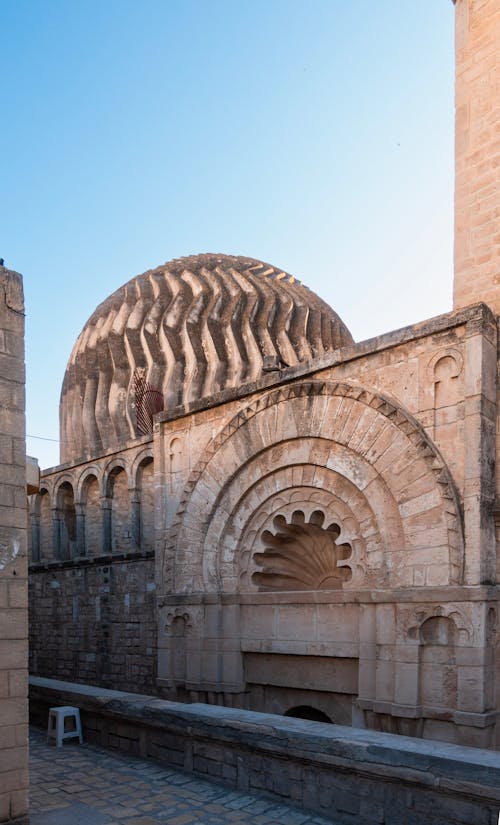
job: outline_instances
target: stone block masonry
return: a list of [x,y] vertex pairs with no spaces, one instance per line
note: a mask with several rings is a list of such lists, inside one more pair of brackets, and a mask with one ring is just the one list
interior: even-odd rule
[[203,704],[190,705],[160,700],[154,697],[108,690],[32,677],[30,693],[33,720],[45,727],[49,707],[54,704],[71,704],[81,708],[85,740],[126,754],[152,758],[205,778],[213,778],[246,793],[257,793],[311,810],[342,825],[402,825],[496,825],[500,806],[500,754],[388,734]]
[[500,65],[498,59],[498,44],[500,40],[500,5],[497,0],[456,0],[456,148],[455,221],[455,270],[454,307],[462,307],[480,300],[486,303],[498,314],[500,310],[500,138],[498,126],[500,114]]
[[27,622],[26,487],[24,364],[24,307],[22,279],[18,273],[0,267],[0,822],[18,825],[27,823],[28,799],[27,692],[27,659],[28,655]]
[[108,687],[117,686],[124,690],[154,692],[156,675],[156,631],[154,565],[152,551],[37,563],[30,566],[30,671],[39,675],[66,679]]

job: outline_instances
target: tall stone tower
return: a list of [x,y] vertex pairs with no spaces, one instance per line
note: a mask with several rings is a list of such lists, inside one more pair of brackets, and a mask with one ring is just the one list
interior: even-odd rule
[[496,313],[500,315],[500,66],[498,62],[498,52],[500,40],[500,0],[456,0],[456,112],[455,251],[454,307],[458,308],[480,301],[487,303]]
[[21,275],[0,265],[0,557],[0,822],[12,825],[28,825],[28,673],[27,669],[28,649],[26,515],[25,393],[24,342],[24,301]]

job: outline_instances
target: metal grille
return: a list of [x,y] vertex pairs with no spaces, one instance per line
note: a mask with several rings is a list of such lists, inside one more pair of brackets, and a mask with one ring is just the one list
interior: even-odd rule
[[153,416],[164,409],[164,403],[163,394],[157,389],[148,384],[143,369],[136,369],[134,372],[134,385],[136,416],[136,428],[138,433],[146,435],[153,433]]

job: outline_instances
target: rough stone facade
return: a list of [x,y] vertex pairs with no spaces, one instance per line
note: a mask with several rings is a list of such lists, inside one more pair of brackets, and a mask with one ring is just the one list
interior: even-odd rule
[[[347,725],[488,748],[500,747],[498,624],[500,567],[498,501],[498,291],[493,270],[486,290],[481,267],[473,290],[464,291],[465,272],[458,263],[454,312],[356,345],[337,315],[286,273],[254,260],[207,255],[173,262],[132,280],[97,309],[78,339],[69,362],[61,399],[61,437],[65,464],[46,472],[31,505],[32,654],[34,670],[41,675],[151,691],[165,697],[326,720]],[[458,0],[457,13],[464,40],[457,52],[458,97],[468,77],[467,63],[475,53],[473,77],[491,76],[489,33],[476,42],[481,26],[498,20],[489,0]],[[500,192],[476,189],[485,231],[498,230]],[[457,198],[463,191],[459,175],[478,176],[475,153],[457,153]],[[475,98],[468,109],[467,130],[480,133],[482,109]],[[485,162],[494,169],[494,146],[484,138]],[[457,145],[466,138],[459,105],[457,112]],[[475,239],[469,205],[459,214]],[[491,105],[498,114],[498,100],[492,92]],[[463,239],[457,229],[457,252]]]
[[28,649],[26,519],[25,391],[24,354],[24,302],[21,276],[0,266],[0,821],[22,825],[27,822],[28,800],[28,780],[27,709],[28,675],[27,667]]

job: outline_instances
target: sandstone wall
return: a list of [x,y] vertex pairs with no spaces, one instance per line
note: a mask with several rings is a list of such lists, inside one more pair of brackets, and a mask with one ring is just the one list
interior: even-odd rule
[[22,280],[18,274],[0,267],[0,822],[26,823],[28,806],[27,683],[27,570],[26,547],[26,485],[24,367],[24,310]]
[[456,171],[455,194],[455,267],[454,306],[458,308],[481,300],[490,305],[496,313],[500,313],[500,137],[498,127],[500,112],[500,66],[498,54],[500,39],[500,5],[497,0],[456,0],[456,142],[455,153]]

